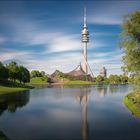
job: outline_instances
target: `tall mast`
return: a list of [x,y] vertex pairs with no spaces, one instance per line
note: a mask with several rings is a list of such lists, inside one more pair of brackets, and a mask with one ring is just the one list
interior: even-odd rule
[[86,28],[87,27],[86,22],[86,7],[84,7],[84,28]]
[[84,51],[83,50],[84,62],[84,67],[83,67],[86,74],[88,74],[88,70],[87,61],[87,44],[89,41],[89,33],[87,28],[87,24],[86,21],[87,23],[86,18],[86,7],[84,7],[84,24],[82,32],[82,39]]

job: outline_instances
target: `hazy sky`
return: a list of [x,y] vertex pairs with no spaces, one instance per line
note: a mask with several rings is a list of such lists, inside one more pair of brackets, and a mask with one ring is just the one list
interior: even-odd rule
[[[52,73],[56,68],[64,72],[68,72],[74,69],[80,62],[83,63],[83,54],[82,56],[83,49],[81,39],[81,31],[83,27],[83,14],[84,0],[27,0],[23,1],[15,0],[16,1],[1,0],[0,3],[0,61],[7,63],[12,60],[16,60],[19,64],[23,64],[30,70],[34,69],[43,70],[48,73]],[[123,55],[123,50],[120,50],[119,45],[120,34],[122,30],[121,25],[124,17],[130,13],[140,9],[140,0],[87,0],[87,23],[88,29],[90,33],[90,41],[88,45],[88,61],[94,74],[96,75],[99,73],[99,69],[104,66],[108,69],[108,74],[118,74],[122,73],[121,68],[122,63],[121,59]]]

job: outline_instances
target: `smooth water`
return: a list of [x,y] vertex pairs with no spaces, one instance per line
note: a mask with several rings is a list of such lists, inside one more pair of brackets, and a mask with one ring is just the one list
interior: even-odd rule
[[69,139],[86,140],[115,140],[136,140],[134,139],[140,140],[140,119],[135,118],[123,104],[123,98],[130,90],[131,92],[131,87],[127,85],[117,85],[115,86],[86,86],[64,87],[56,87],[50,88],[34,89],[21,93],[14,94],[0,95],[0,137],[6,137],[12,140],[42,140],[61,139],[65,140]]

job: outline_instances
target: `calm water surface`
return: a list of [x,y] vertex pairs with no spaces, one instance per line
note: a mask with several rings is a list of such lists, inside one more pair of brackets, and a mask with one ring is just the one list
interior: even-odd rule
[[0,137],[6,137],[12,140],[42,140],[61,139],[65,140],[69,139],[86,140],[110,140],[114,139],[119,140],[140,140],[140,120],[134,117],[127,109],[123,104],[123,98],[131,88],[130,86],[126,85],[120,85],[116,86],[86,86],[64,87],[58,87],[37,89],[33,89],[27,92],[14,94],[4,95],[0,95]]

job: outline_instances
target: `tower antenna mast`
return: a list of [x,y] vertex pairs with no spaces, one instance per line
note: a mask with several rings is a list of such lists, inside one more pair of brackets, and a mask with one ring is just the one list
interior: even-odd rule
[[84,27],[86,28],[87,27],[86,22],[86,5],[84,8]]
[[82,41],[84,49],[83,55],[84,57],[84,66],[83,67],[86,74],[88,74],[87,58],[87,44],[89,41],[89,33],[87,27],[87,22],[86,15],[87,17],[86,12],[87,12],[86,8],[86,4],[84,7],[84,23],[82,33]]

